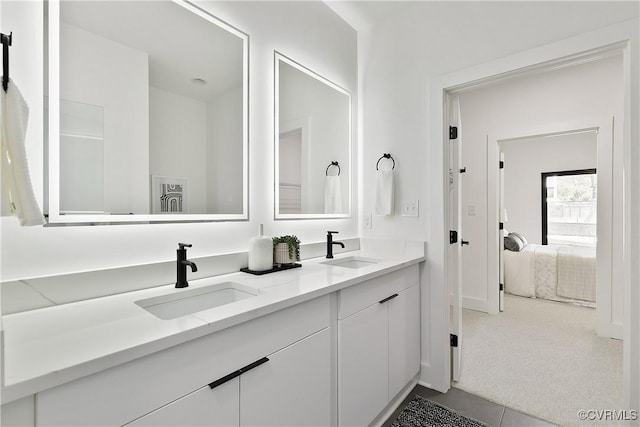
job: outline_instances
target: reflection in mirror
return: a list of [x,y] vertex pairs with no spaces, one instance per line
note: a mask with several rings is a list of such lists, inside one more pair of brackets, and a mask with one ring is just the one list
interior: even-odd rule
[[187,2],[177,1],[49,1],[49,221],[53,223],[102,223],[140,221],[183,221],[247,219],[247,118],[248,40],[246,35]]
[[330,217],[348,217],[350,213],[351,189],[351,97],[349,92],[288,58],[276,52],[275,59],[276,128],[275,155],[275,215],[276,219]]

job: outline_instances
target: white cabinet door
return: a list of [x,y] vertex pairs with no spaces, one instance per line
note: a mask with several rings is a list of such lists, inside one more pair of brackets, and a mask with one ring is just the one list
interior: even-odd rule
[[268,356],[268,361],[240,375],[240,426],[330,426],[331,408],[331,355],[330,332],[327,328]]
[[387,304],[376,303],[338,322],[338,366],[339,426],[368,426],[379,413],[388,404],[388,323]]
[[202,388],[146,415],[126,425],[128,426],[145,427],[176,426],[186,427],[197,426],[239,426],[239,378],[235,378],[213,389],[208,386]]
[[419,286],[415,285],[399,293],[397,297],[388,301],[389,317],[389,398],[393,399],[414,376],[420,370],[420,301]]

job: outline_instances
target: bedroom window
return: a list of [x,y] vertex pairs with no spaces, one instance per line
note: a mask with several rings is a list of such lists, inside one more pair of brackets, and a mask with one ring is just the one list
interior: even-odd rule
[[596,247],[597,201],[597,176],[596,169],[578,170],[542,173],[542,245],[551,244]]

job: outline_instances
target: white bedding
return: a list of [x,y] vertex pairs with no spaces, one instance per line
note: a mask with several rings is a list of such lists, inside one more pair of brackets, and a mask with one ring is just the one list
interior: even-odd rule
[[549,299],[557,301],[572,302],[592,306],[595,301],[595,250],[576,250],[569,247],[533,244],[529,244],[520,252],[504,251],[504,277],[505,291],[512,294],[528,297]]
[[596,256],[595,249],[585,248],[563,247],[558,247],[558,276],[557,295],[565,297],[591,301],[595,301],[596,296],[595,292],[596,274]]
[[505,291],[509,293],[522,296],[535,298],[535,266],[534,245],[529,244],[523,248],[521,252],[516,252],[504,250],[504,277]]

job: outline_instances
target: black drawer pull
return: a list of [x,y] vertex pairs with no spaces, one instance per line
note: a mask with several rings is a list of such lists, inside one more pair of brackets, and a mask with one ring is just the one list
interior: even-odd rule
[[394,294],[378,302],[381,304],[382,304],[398,296],[397,292],[396,294]]
[[261,365],[269,361],[268,357],[263,357],[263,358],[244,367],[239,370],[240,373],[244,373]]
[[241,375],[241,372],[242,371],[238,370],[219,379],[209,384],[208,384],[211,389],[213,389],[237,377]]
[[261,365],[269,361],[268,357],[264,357],[242,368],[219,379],[207,385],[212,389],[221,385],[239,376],[244,373]]

